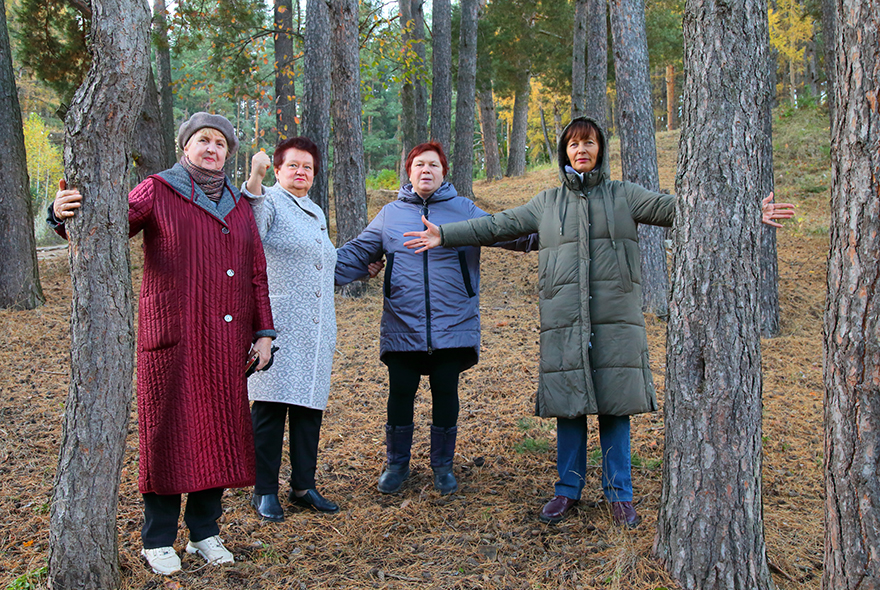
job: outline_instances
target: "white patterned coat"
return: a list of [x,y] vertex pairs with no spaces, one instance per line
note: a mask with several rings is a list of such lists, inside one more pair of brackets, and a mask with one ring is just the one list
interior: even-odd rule
[[334,271],[337,257],[336,250],[329,237],[325,217],[321,208],[307,197],[296,197],[277,184],[260,197],[241,190],[251,203],[266,256],[270,298],[277,337],[274,343],[279,349],[270,370],[255,373],[248,380],[249,397],[251,401],[279,402],[321,410],[327,406],[336,336],[336,321],[334,303]]

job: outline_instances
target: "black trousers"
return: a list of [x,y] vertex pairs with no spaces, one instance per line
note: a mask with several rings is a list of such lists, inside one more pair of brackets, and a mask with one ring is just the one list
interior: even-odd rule
[[[146,492],[143,496],[144,504],[144,524],[142,530],[142,542],[145,549],[173,546],[177,536],[181,501],[181,494],[163,495]],[[223,488],[215,488],[201,491],[188,493],[184,515],[184,520],[190,532],[190,541],[197,542],[219,534],[219,526],[216,521],[222,514],[221,503]]]
[[258,495],[277,494],[279,489],[279,474],[281,462],[285,421],[289,419],[289,434],[291,469],[290,486],[295,490],[308,490],[316,487],[315,478],[320,430],[324,411],[290,404],[272,402],[254,401],[251,407],[251,414],[255,440],[256,460],[256,483],[254,491]]
[[446,428],[456,426],[459,412],[458,384],[460,374],[464,367],[473,366],[474,349],[457,348],[436,350],[429,354],[425,352],[388,352],[382,357],[389,371],[389,396],[387,404],[388,425],[397,426],[405,426],[413,423],[415,395],[418,389],[422,375],[428,375],[432,398],[432,424],[438,427]]

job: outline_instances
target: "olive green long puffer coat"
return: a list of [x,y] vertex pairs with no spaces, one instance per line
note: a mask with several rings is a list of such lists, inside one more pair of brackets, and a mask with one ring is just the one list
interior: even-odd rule
[[485,245],[539,232],[539,302],[541,323],[540,340],[541,362],[536,414],[542,417],[576,417],[589,414],[630,415],[658,409],[649,364],[642,303],[640,263],[637,223],[670,226],[674,219],[675,196],[652,192],[629,182],[611,181],[607,155],[603,153],[597,168],[581,177],[572,171],[566,172],[566,147],[561,141],[558,149],[563,186],[541,192],[524,205],[485,217],[440,226],[443,246]]

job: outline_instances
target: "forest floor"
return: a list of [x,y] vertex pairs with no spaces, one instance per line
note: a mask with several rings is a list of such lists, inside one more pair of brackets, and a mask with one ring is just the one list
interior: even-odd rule
[[[184,553],[183,572],[169,579],[152,574],[140,556],[141,501],[137,489],[137,420],[132,412],[119,501],[118,530],[123,589],[266,589],[373,588],[390,589],[652,589],[677,587],[651,553],[662,481],[663,411],[633,418],[634,488],[643,523],[632,532],[615,528],[601,494],[595,419],[590,419],[590,467],[583,501],[571,517],[554,526],[536,520],[542,504],[552,497],[555,475],[555,421],[533,417],[538,367],[537,256],[484,248],[481,304],[484,343],[480,363],[462,376],[459,438],[455,471],[461,489],[449,498],[434,492],[428,454],[430,398],[424,382],[417,401],[412,477],[398,495],[382,495],[374,488],[383,463],[387,372],[378,358],[381,281],[372,281],[363,299],[337,298],[338,351],[320,445],[318,486],[326,496],[339,502],[343,511],[330,517],[287,508],[287,519],[279,525],[260,521],[249,506],[250,489],[226,491],[220,533],[236,558],[235,566],[208,568]],[[818,114],[812,121],[781,121],[777,135],[777,192],[799,205],[798,217],[778,233],[782,335],[762,342],[764,378],[763,487],[766,546],[775,584],[783,590],[820,588],[823,545],[822,323],[827,247],[827,130]],[[0,311],[0,533],[0,589],[44,588],[49,545],[49,512],[68,382],[70,286],[66,257],[49,254],[40,261],[46,305],[30,312]],[[477,204],[490,213],[523,202],[542,189],[557,184],[556,171],[546,168],[516,179],[476,183]],[[665,322],[647,317],[653,374],[662,406],[665,365]],[[662,188],[674,189],[677,134],[658,134]],[[133,277],[137,291],[143,262],[137,240],[132,242]],[[370,194],[370,216],[392,197],[388,192]],[[619,177],[619,158],[613,150],[612,162]],[[176,547],[186,545],[182,531]]]

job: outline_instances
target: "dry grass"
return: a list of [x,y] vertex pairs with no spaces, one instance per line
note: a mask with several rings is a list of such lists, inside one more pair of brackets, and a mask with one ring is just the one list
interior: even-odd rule
[[[674,588],[674,583],[651,556],[660,486],[663,432],[662,412],[633,419],[634,485],[644,523],[631,533],[611,527],[608,508],[602,503],[598,468],[589,468],[585,499],[574,515],[556,526],[541,525],[535,514],[551,496],[555,473],[555,422],[532,417],[538,358],[536,257],[484,249],[482,295],[483,350],[480,364],[462,376],[460,435],[455,471],[462,489],[447,499],[434,492],[428,460],[429,395],[423,384],[418,400],[412,477],[398,496],[383,496],[374,489],[385,451],[382,436],[386,395],[386,373],[378,358],[378,327],[381,310],[381,283],[375,280],[362,300],[337,299],[339,342],[330,403],[324,418],[318,476],[320,488],[344,507],[339,516],[327,517],[290,509],[283,524],[260,522],[248,505],[250,490],[227,490],[221,533],[238,561],[233,567],[201,569],[198,560],[184,556],[184,571],[170,582],[150,573],[139,556],[142,513],[136,484],[137,450],[136,420],[133,415],[122,479],[118,526],[124,588],[274,589],[279,588],[485,589]],[[793,230],[779,232],[783,336],[764,343],[764,495],[767,548],[777,586],[783,590],[819,588],[823,543],[821,322],[827,237]],[[48,512],[67,388],[69,285],[65,258],[44,259],[40,267],[48,304],[31,312],[0,312],[0,367],[0,498],[0,588],[8,588],[48,562]],[[555,182],[555,171],[546,168],[519,179],[475,184],[478,205],[491,211],[517,204]],[[665,324],[649,317],[648,328],[655,378],[662,397],[665,369]],[[674,134],[660,134],[661,186],[673,189]],[[371,214],[391,196],[374,192],[370,202]],[[592,421],[590,450],[599,447]],[[137,276],[140,248],[132,246]]]

